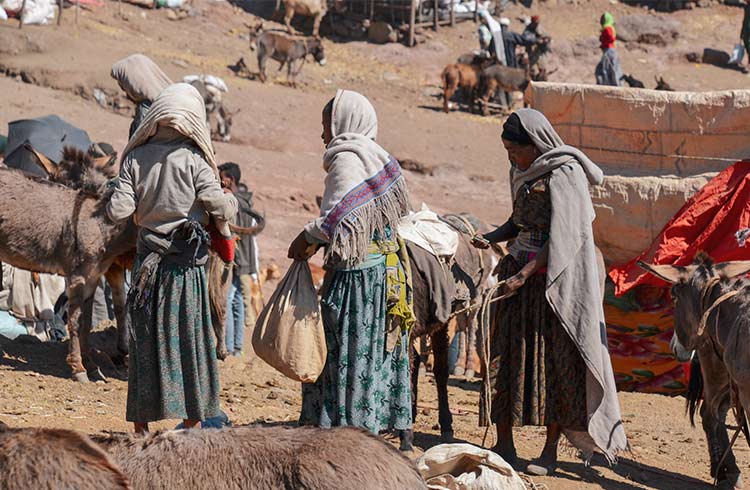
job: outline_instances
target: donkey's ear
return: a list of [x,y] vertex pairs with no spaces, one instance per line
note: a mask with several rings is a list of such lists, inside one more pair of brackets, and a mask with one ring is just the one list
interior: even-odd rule
[[666,265],[652,265],[638,260],[637,264],[643,269],[669,283],[674,284],[678,283],[681,279],[689,277],[691,272],[690,268],[678,266]]
[[93,158],[93,163],[95,168],[104,169],[111,166],[115,164],[117,157],[117,153],[113,153],[113,154],[100,157]]
[[37,151],[28,143],[24,144],[24,148],[32,154],[34,158],[40,166],[44,169],[48,176],[53,176],[57,173],[57,169],[55,164],[51,160],[41,153]]
[[747,274],[750,270],[750,261],[732,261],[718,264],[714,266],[714,269],[719,276],[725,279],[728,279]]

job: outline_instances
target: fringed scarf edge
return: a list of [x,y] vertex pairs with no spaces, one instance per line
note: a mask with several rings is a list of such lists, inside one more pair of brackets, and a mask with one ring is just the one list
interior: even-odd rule
[[326,254],[326,263],[351,267],[357,266],[367,258],[369,245],[376,234],[385,238],[387,228],[391,227],[394,234],[399,221],[411,210],[408,190],[403,177],[399,175],[386,191],[348,212],[338,223],[334,228]]

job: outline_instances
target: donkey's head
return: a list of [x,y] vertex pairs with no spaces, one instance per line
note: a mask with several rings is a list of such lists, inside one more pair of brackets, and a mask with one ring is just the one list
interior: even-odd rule
[[257,38],[264,32],[265,28],[264,22],[261,20],[256,23],[252,24],[245,22],[244,25],[248,28],[249,42],[250,50],[253,51],[256,49]]
[[97,196],[102,194],[108,181],[117,175],[115,164],[117,157],[116,153],[95,158],[90,152],[83,151],[73,147],[64,147],[61,162],[56,165],[45,156],[31,147],[27,146],[40,165],[46,172],[50,180],[74,189],[79,189],[88,194]]
[[750,261],[738,261],[715,264],[706,254],[699,253],[692,265],[686,266],[658,265],[651,265],[639,261],[638,264],[647,271],[672,285],[671,292],[674,303],[674,331],[678,345],[673,342],[673,348],[676,354],[679,346],[688,351],[695,350],[699,345],[698,331],[704,312],[711,304],[705,304],[708,300],[711,286],[719,282],[747,274],[750,270]]
[[227,109],[223,103],[218,103],[218,110],[216,111],[217,129],[216,133],[219,139],[224,142],[229,142],[231,139],[231,130],[233,122],[233,117],[240,112],[241,108],[231,112]]

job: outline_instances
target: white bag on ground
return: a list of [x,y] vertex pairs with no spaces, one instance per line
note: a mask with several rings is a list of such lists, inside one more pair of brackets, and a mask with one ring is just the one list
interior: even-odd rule
[[269,301],[260,314],[253,332],[252,341],[253,348],[259,357],[286,376],[292,379],[303,382],[315,382],[324,368],[327,352],[317,292],[314,287],[309,265],[306,261],[295,261],[279,284]]
[[494,452],[468,444],[442,444],[427,450],[417,462],[417,468],[427,483],[430,490],[525,490],[525,485],[523,481],[510,465]]
[[745,54],[745,50],[743,44],[736,44],[733,50],[732,55],[728,63],[730,65],[737,65],[741,64]]

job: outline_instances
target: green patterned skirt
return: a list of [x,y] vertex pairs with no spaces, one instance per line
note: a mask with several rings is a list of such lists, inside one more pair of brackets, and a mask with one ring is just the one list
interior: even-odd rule
[[[128,393],[126,419],[135,422],[147,422],[165,419],[204,420],[219,414],[219,384],[214,335],[211,322],[207,284],[203,265],[195,267],[173,264],[163,260],[158,267],[154,291],[149,292],[148,308],[139,308],[129,300],[128,304],[131,327]],[[134,272],[141,266],[142,257],[138,258]]]
[[323,427],[340,426],[359,426],[375,433],[391,429],[405,430],[412,427],[410,377],[408,347],[408,332],[400,334],[401,338],[392,351],[388,352],[386,338],[386,266],[381,264],[357,270],[334,271],[321,303],[328,354],[324,370],[316,382],[302,384],[302,410],[299,423]]
[[[514,296],[497,303],[494,309],[490,342],[490,362],[489,366],[491,407],[490,420],[495,423],[510,424],[514,426],[559,424],[564,428],[580,430],[587,426],[586,394],[586,368],[585,363],[577,347],[560,322],[545,297],[546,274],[535,274],[529,278]],[[519,272],[521,268],[512,256],[506,256],[500,266],[500,279],[505,279]],[[480,425],[486,425],[486,414],[482,413],[480,417]]]

